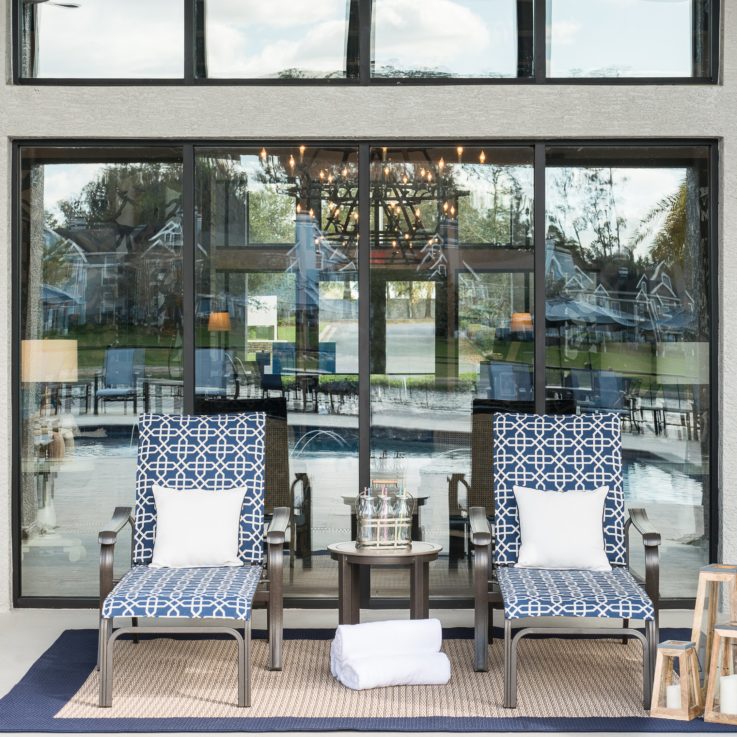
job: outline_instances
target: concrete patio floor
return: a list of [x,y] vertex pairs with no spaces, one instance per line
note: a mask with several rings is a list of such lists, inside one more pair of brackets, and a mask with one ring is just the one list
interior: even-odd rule
[[[97,627],[97,611],[88,610],[17,609],[0,615],[0,696],[5,695],[20,679],[36,660],[65,629],[88,629]],[[286,628],[297,627],[331,628],[337,626],[337,610],[304,610],[290,609],[285,611],[285,624]],[[433,610],[430,616],[439,617],[445,626],[472,626],[472,610]],[[690,627],[692,612],[680,610],[668,610],[661,614],[661,627]],[[376,611],[362,610],[362,621],[407,617],[407,610],[390,610]],[[259,610],[255,612],[254,626],[258,629],[265,628],[265,611]],[[394,734],[405,736],[411,733],[382,733],[361,733],[367,736],[374,734],[384,737]],[[355,735],[356,732],[336,732],[335,735]],[[198,733],[185,733],[190,737]],[[628,734],[619,732],[619,736]]]

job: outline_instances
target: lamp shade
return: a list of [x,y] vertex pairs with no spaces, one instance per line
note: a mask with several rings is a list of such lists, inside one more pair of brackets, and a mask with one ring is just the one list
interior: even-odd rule
[[35,339],[22,341],[21,356],[21,381],[27,383],[61,383],[76,382],[78,378],[78,364],[77,360],[78,344],[76,340],[56,339]]
[[225,311],[219,311],[215,312],[211,312],[208,321],[208,330],[212,332],[228,332],[231,328],[231,324],[229,312]]
[[514,332],[525,332],[532,331],[533,327],[532,322],[532,315],[528,312],[515,312],[517,313],[512,313],[510,323],[510,329]]

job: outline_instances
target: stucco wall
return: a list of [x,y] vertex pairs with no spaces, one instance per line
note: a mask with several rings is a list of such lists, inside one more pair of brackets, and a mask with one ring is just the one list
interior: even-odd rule
[[706,137],[722,139],[720,215],[721,348],[722,380],[713,395],[721,416],[721,475],[728,480],[722,502],[722,543],[724,560],[737,561],[737,488],[729,480],[737,478],[737,305],[737,255],[730,236],[737,231],[737,0],[724,0],[723,85],[642,87],[597,86],[469,86],[346,88],[275,87],[149,88],[108,87],[14,87],[9,85],[9,1],[5,0],[5,13],[0,13],[0,55],[6,59],[5,78],[0,81],[0,301],[0,453],[0,611],[10,606],[10,338],[10,141],[14,138],[254,138],[431,138],[625,138]]

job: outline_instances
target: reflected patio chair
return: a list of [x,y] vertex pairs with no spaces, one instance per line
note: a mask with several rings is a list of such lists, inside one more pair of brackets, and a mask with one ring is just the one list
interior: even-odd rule
[[[657,634],[660,536],[651,526],[643,509],[630,509],[626,520],[622,485],[620,417],[614,413],[576,415],[495,414],[493,419],[494,535],[489,524],[486,507],[475,506],[470,511],[474,559],[475,624],[475,669],[488,669],[489,606],[497,606],[500,598],[504,613],[505,665],[504,707],[516,707],[516,650],[519,639],[531,634],[575,635],[594,634],[605,637],[640,639],[643,646],[643,704],[649,709]],[[570,570],[556,571],[515,567],[520,546],[520,527],[513,485],[562,492],[574,489],[592,490],[605,484],[609,486],[602,525],[606,553],[613,570],[606,572]],[[622,620],[622,627],[555,627],[531,626],[512,631],[515,620],[550,616],[579,619]],[[642,535],[645,551],[646,578],[644,584],[629,571],[628,531],[631,526]],[[645,635],[629,626],[630,618],[645,621]]]
[[124,405],[124,413],[127,413],[127,406],[128,400],[132,402],[134,414],[138,413],[138,378],[143,375],[144,359],[144,350],[139,348],[125,348],[111,347],[106,349],[102,372],[94,377],[94,412],[96,416],[99,412],[99,405],[114,401],[122,401]]
[[227,398],[229,378],[232,382],[234,387],[234,398],[238,397],[240,389],[238,373],[231,357],[223,348],[197,348],[195,352],[195,391],[197,395],[214,398]]
[[[282,378],[280,362],[275,356],[273,362],[271,353],[264,351],[256,352],[256,362],[259,374],[260,387],[262,398],[269,398],[272,391],[279,391],[284,398],[285,394],[285,389]],[[271,371],[267,373],[267,367],[271,367]]]
[[329,374],[336,374],[336,342],[319,342],[319,371]]
[[[235,638],[238,648],[238,706],[250,706],[250,628],[253,603],[262,602],[268,607],[269,667],[278,671],[282,666],[283,546],[289,521],[289,509],[276,509],[268,529],[264,526],[264,477],[265,415],[261,413],[211,416],[146,414],[140,415],[135,508],[118,507],[108,525],[100,534],[100,628],[98,662],[100,673],[100,707],[112,706],[114,642],[123,634],[162,633],[224,634]],[[156,535],[157,513],[153,489],[157,483],[186,494],[188,489],[207,489],[214,493],[224,489],[245,488],[240,519],[238,556],[241,566],[225,567],[151,568]],[[117,535],[127,523],[132,526],[132,567],[116,585],[112,578]],[[210,628],[191,624],[174,628],[164,625],[138,627],[138,617],[194,620],[213,618],[224,620],[223,625]],[[112,629],[116,618],[132,618],[132,626]]]
[[585,412],[594,407],[595,405],[593,397],[595,391],[594,386],[593,371],[589,368],[571,368],[568,373],[567,383],[580,410]]
[[515,362],[500,362],[492,361],[488,364],[489,376],[489,382],[488,399],[507,401],[517,401],[530,399],[533,395],[531,367],[527,364]]
[[307,472],[296,473],[290,485],[289,452],[289,431],[286,398],[244,398],[229,400],[198,398],[195,404],[196,413],[205,415],[214,414],[262,412],[266,414],[265,481],[265,513],[269,518],[280,506],[290,509],[290,568],[294,568],[295,558],[302,558],[303,568],[311,568],[312,552],[311,484]]

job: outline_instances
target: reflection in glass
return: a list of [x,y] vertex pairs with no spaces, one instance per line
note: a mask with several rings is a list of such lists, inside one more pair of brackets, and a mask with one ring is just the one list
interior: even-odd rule
[[22,34],[21,56],[22,76],[44,78],[182,78],[184,66],[184,8],[182,0],[84,0],[69,3],[32,0],[18,0],[21,10]]
[[[532,400],[533,333],[532,150],[528,148],[456,148],[372,149],[371,180],[371,486],[408,491],[416,501],[415,535],[443,546],[445,553],[431,568],[433,593],[468,595],[470,583],[467,510],[470,504],[488,504],[490,499],[474,499],[468,489],[472,464],[471,433],[474,401],[504,398]],[[406,583],[394,573],[373,571],[373,592],[383,596],[406,596]]]
[[[199,411],[235,411],[261,409],[269,413],[275,438],[267,452],[267,512],[280,504],[292,507],[293,523],[287,593],[293,596],[309,592],[337,595],[337,570],[325,551],[329,543],[350,538],[352,505],[358,490],[358,266],[357,150],[350,148],[315,148],[297,145],[287,148],[258,147],[251,149],[199,150],[196,162],[196,203],[199,227],[196,261],[196,391]],[[270,475],[269,452],[280,455],[273,465],[280,478]]]
[[198,0],[198,76],[214,78],[240,78],[247,79],[270,78],[293,79],[358,77],[358,0],[311,0],[307,2],[244,0]]
[[710,43],[712,8],[711,0],[554,0],[548,2],[548,32],[547,77],[706,77],[710,75],[711,54]]
[[551,150],[548,156],[547,181],[546,292],[546,369],[548,398],[572,398],[579,412],[614,412],[622,418],[624,485],[627,504],[634,507],[645,507],[663,538],[661,553],[661,591],[665,596],[682,597],[695,595],[696,570],[708,560],[708,527],[710,482],[709,289],[709,185],[707,148],[685,150],[624,151],[619,155],[597,149]]
[[26,149],[22,151],[21,391],[20,410],[21,464],[21,591],[23,596],[96,596],[98,573],[97,533],[111,517],[114,507],[133,503],[137,415],[155,395],[158,410],[181,411],[181,347],[182,325],[181,246],[181,155],[168,149],[132,150],[120,156],[104,150]]
[[483,78],[498,77],[530,77],[533,73],[533,0],[373,0],[372,75],[376,77],[403,77],[416,78],[439,77]]

